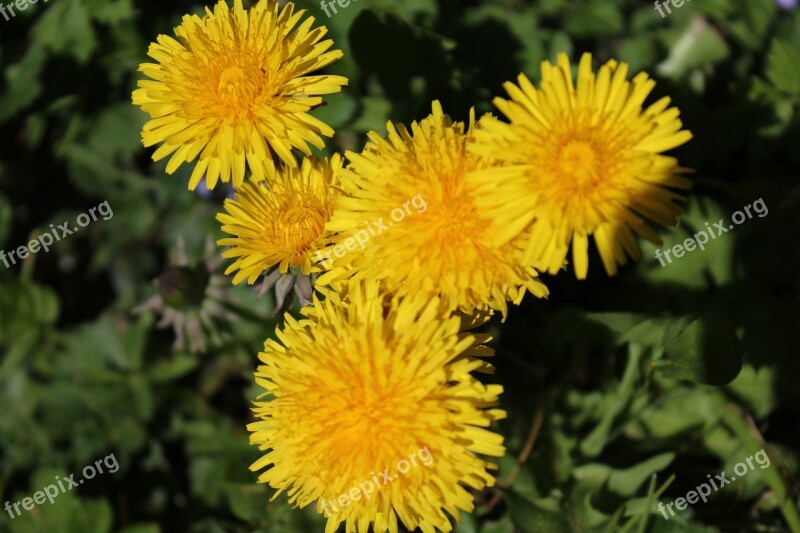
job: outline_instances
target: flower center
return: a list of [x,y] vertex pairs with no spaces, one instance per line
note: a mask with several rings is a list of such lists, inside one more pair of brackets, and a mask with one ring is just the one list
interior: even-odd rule
[[571,141],[563,147],[559,156],[559,165],[561,174],[568,176],[577,186],[587,186],[595,183],[598,176],[597,170],[598,162],[594,149],[590,143],[583,141]]
[[248,72],[238,65],[234,65],[226,68],[221,72],[217,86],[218,95],[221,101],[226,105],[239,111],[249,109],[261,92],[262,80]]
[[[419,396],[415,392],[420,385],[405,383],[401,380],[393,384],[379,385],[381,380],[376,375],[374,380],[356,379],[349,389],[341,393],[339,399],[331,404],[326,415],[327,419],[336,421],[336,426],[341,432],[336,438],[336,445],[341,447],[342,451],[362,449],[379,450],[387,446],[402,447],[411,447],[405,444],[414,433],[413,429],[418,423]],[[392,369],[382,368],[377,364],[378,372],[390,377]],[[409,404],[416,404],[418,409],[410,408]]]
[[317,205],[297,205],[292,207],[287,207],[281,211],[277,219],[271,225],[274,241],[284,249],[301,252],[307,249],[323,232],[326,219],[322,210]]

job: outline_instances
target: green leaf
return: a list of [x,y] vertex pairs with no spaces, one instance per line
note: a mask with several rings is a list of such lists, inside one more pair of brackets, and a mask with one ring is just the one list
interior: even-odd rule
[[662,470],[672,463],[676,455],[674,452],[668,452],[653,457],[639,464],[624,470],[615,470],[610,474],[608,482],[609,489],[623,496],[633,496],[639,489],[644,482],[654,473]]
[[712,385],[723,385],[732,381],[739,373],[742,367],[743,351],[741,343],[732,325],[723,317],[712,313],[699,316],[680,319],[672,322],[665,332],[665,353],[663,358],[653,363],[658,372],[667,377],[689,380]]
[[314,109],[311,113],[314,117],[326,123],[333,129],[338,129],[347,123],[352,117],[356,108],[356,104],[353,98],[347,93],[341,92],[326,96],[325,104]]
[[[700,290],[729,283],[734,279],[735,249],[736,237],[730,233],[709,237],[706,225],[721,220],[729,220],[730,212],[708,197],[695,195],[689,203],[677,229],[662,235],[664,242],[658,246],[646,241],[642,243],[642,252],[644,257],[650,257],[649,268],[642,273],[649,281],[664,285],[678,286],[682,288]],[[702,238],[703,233],[707,239],[703,249],[697,248],[678,257],[668,251],[678,244],[686,246],[688,238]],[[657,259],[657,251],[661,259]]]
[[777,392],[773,385],[775,381],[775,372],[773,368],[767,367],[761,367],[757,369],[750,365],[745,365],[735,380],[726,387],[742,400],[757,418],[766,417],[775,407],[777,403]]
[[225,491],[232,511],[239,518],[250,523],[256,522],[266,514],[269,495],[265,486],[258,484],[251,483],[247,484],[231,484],[225,487]]
[[110,24],[114,24],[132,19],[135,13],[132,0],[85,0],[86,5],[93,19],[102,22]]
[[48,287],[28,281],[10,281],[0,289],[0,344],[10,344],[21,339],[39,335],[42,329],[55,323],[59,309],[59,303],[56,294]]
[[618,344],[634,343],[646,345],[659,345],[663,338],[663,332],[668,322],[667,319],[653,318],[643,314],[631,313],[590,313],[585,316],[589,320],[603,324],[616,334]]
[[[56,531],[66,533],[108,533],[112,532],[113,514],[111,508],[105,500],[82,500],[77,495],[76,491],[61,492],[53,498],[53,502],[45,501],[43,505],[38,505],[29,511],[23,511],[20,516],[9,522],[13,533],[39,533],[45,531]],[[30,497],[37,491],[42,490],[50,485],[58,488],[55,483],[56,475],[65,478],[65,472],[52,470],[39,470],[32,477],[29,489],[25,494],[18,493],[14,494],[14,500],[19,500],[24,497]]]
[[5,71],[6,90],[0,97],[0,120],[4,120],[25,108],[41,94],[43,86],[41,80],[41,71],[46,60],[45,48],[34,45],[18,63],[8,66]]
[[34,34],[38,42],[57,53],[69,54],[83,64],[87,61],[98,44],[89,15],[81,0],[61,0],[48,6],[43,12],[34,29]]
[[573,475],[578,482],[582,485],[591,488],[600,488],[607,482],[612,470],[610,466],[600,463],[588,463],[575,468],[573,471]]
[[777,10],[776,2],[772,0],[732,0],[733,7],[739,16],[731,25],[730,30],[746,48],[756,50],[763,48],[770,29],[771,23]]
[[[490,530],[486,528],[488,524],[484,524],[482,528],[479,528],[476,518],[473,514],[467,514],[462,516],[462,522],[456,525],[454,529],[455,533],[485,533]],[[507,515],[503,517],[508,526],[509,527],[504,531],[508,533],[513,533],[513,527]],[[505,530],[495,529],[496,533],[499,533]]]
[[623,30],[624,24],[622,14],[619,8],[613,4],[604,0],[591,0],[588,4],[578,7],[572,15],[566,18],[566,28],[569,33],[576,37],[597,36],[611,36],[619,34]]
[[581,452],[588,457],[596,457],[613,437],[612,430],[615,419],[630,403],[635,393],[635,387],[641,373],[639,367],[643,349],[635,345],[629,345],[628,350],[629,355],[622,379],[603,399],[603,406],[601,418],[590,434],[581,442],[580,447]]
[[388,120],[391,109],[391,105],[389,101],[382,97],[375,97],[367,96],[359,100],[362,107],[361,113],[357,120],[351,126],[353,130],[362,132],[375,131],[381,134],[386,134],[386,124]]
[[678,442],[682,436],[695,431],[705,436],[718,424],[719,414],[715,396],[711,394],[712,389],[704,387],[690,387],[679,384],[674,388],[660,396],[658,402],[650,405],[641,412],[637,419],[625,427],[625,434],[635,439],[651,439],[670,440]]
[[534,502],[523,497],[511,489],[503,491],[511,519],[515,525],[523,531],[534,533],[547,533],[555,531],[570,531],[568,516],[561,508],[557,499],[551,498]]
[[580,524],[580,531],[590,531],[608,525],[610,521],[614,520],[614,517],[601,511],[595,507],[598,497],[598,491],[585,485],[578,485],[573,488],[570,494],[569,504],[575,515],[574,524]]
[[715,63],[725,59],[730,55],[730,50],[727,44],[714,27],[710,25],[703,19],[697,18],[689,25],[675,42],[668,43],[671,49],[670,56],[655,68],[659,74],[666,77],[679,78],[692,69]]
[[150,377],[153,381],[161,383],[171,381],[177,379],[190,372],[198,366],[198,358],[191,355],[183,353],[177,353],[169,359],[165,361],[161,361],[152,366],[149,372]]
[[[70,338],[70,348],[76,355],[76,360],[80,360],[87,368],[107,370],[104,361],[112,367],[128,371],[138,369],[142,366],[143,351],[148,330],[153,320],[151,316],[142,316],[133,324],[121,322],[115,315],[109,314],[103,316],[91,325],[81,328],[81,335]],[[81,355],[87,344],[97,347],[91,357]]]
[[772,43],[767,59],[766,74],[770,81],[780,90],[795,95],[800,95],[800,49],[786,42],[775,39]]

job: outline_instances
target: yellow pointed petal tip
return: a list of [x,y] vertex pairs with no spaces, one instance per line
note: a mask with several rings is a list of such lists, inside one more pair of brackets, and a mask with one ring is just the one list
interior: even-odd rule
[[273,176],[277,160],[291,167],[297,166],[295,150],[308,154],[310,145],[320,147],[320,136],[332,137],[334,131],[326,124],[312,117],[307,113],[322,102],[321,95],[339,92],[348,80],[340,76],[315,76],[311,74],[341,57],[341,51],[327,51],[324,27],[312,31],[313,16],[301,23],[303,11],[295,12],[291,1],[281,8],[277,0],[261,0],[246,11],[238,1],[231,11],[224,0],[220,0],[212,9],[207,8],[204,16],[186,16],[175,30],[175,38],[161,35],[150,47],[148,54],[156,62],[143,64],[139,68],[149,79],[140,81],[132,96],[132,102],[151,116],[142,131],[144,146],[160,144],[155,161],[172,154],[167,164],[168,175],[184,164],[195,164],[188,188],[193,191],[205,176],[207,188],[213,189],[217,182],[230,183],[240,187],[246,173],[253,173],[259,180]]
[[279,341],[266,341],[255,376],[257,384],[269,393],[266,400],[255,401],[253,411],[257,421],[249,425],[250,442],[264,453],[250,468],[261,473],[258,481],[288,495],[289,503],[301,507],[314,503],[317,511],[327,519],[326,531],[335,531],[340,524],[359,524],[360,530],[397,531],[400,522],[409,530],[452,532],[448,515],[457,519],[462,511],[470,512],[474,508],[471,492],[493,485],[496,465],[478,456],[503,456],[503,437],[489,428],[507,414],[497,407],[502,386],[481,384],[472,373],[485,365],[481,357],[492,354],[483,336],[467,334],[466,328],[480,321],[442,313],[440,302],[423,294],[400,299],[384,293],[377,281],[349,283],[338,292],[329,292],[324,302],[317,298],[302,311],[307,320],[289,320],[277,333]]
[[[649,222],[673,221],[677,213],[675,203],[684,201],[674,190],[688,188],[691,182],[683,176],[688,171],[675,159],[661,154],[689,142],[693,135],[679,121],[679,111],[663,98],[649,107],[643,107],[655,84],[645,72],[635,76],[633,82],[627,79],[628,65],[610,59],[596,75],[592,72],[591,55],[585,52],[579,59],[577,82],[573,83],[569,60],[565,54],[559,54],[554,65],[547,61],[541,63],[541,88],[533,88],[522,73],[515,84],[503,84],[510,99],[495,98],[494,103],[508,121],[495,121],[470,144],[468,151],[500,162],[496,168],[471,175],[483,194],[478,199],[478,208],[507,228],[499,233],[505,239],[520,240],[525,253],[520,255],[522,265],[549,272],[557,272],[572,249],[575,276],[583,280],[588,274],[588,238],[593,235],[608,275],[615,274],[618,266],[638,257],[637,248],[620,240],[633,229],[638,233]],[[627,233],[613,232],[604,237],[597,233],[602,226],[626,228]],[[561,238],[572,235],[565,245]]]

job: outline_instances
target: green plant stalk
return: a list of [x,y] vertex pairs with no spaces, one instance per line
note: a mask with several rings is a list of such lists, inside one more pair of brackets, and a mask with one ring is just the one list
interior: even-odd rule
[[580,445],[581,452],[588,457],[595,457],[601,452],[606,443],[606,439],[602,438],[609,432],[616,418],[625,408],[629,403],[636,380],[640,375],[639,365],[643,355],[643,349],[640,345],[630,344],[629,349],[628,360],[620,383],[614,393],[618,401],[604,413],[599,423],[585,440]]
[[639,523],[639,527],[637,529],[637,533],[644,533],[649,520],[649,512],[654,500],[655,496],[655,491],[656,475],[654,472],[651,477],[648,489],[646,510],[648,512],[643,513],[642,517]]
[[789,492],[777,467],[780,463],[774,455],[769,453],[761,435],[750,427],[745,420],[744,415],[741,409],[728,403],[722,410],[722,418],[725,423],[744,444],[749,453],[754,454],[764,449],[775,468],[766,468],[763,472],[768,485],[781,503],[780,507],[783,515],[792,533],[800,533],[800,516],[797,509],[789,496]]

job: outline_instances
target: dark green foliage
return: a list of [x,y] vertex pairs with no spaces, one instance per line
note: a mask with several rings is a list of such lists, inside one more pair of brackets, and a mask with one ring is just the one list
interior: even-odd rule
[[[478,508],[457,527],[463,533],[591,531],[787,531],[800,491],[800,304],[800,256],[796,233],[800,211],[800,9],[783,11],[771,0],[693,0],[661,19],[651,2],[635,0],[354,0],[329,20],[314,0],[299,0],[346,53],[329,71],[350,77],[350,85],[314,113],[337,129],[326,151],[361,148],[367,130],[385,131],[385,121],[421,120],[435,98],[457,119],[492,110],[491,99],[522,70],[537,82],[541,60],[592,51],[596,66],[613,57],[657,77],[654,98],[670,94],[695,138],[673,154],[696,172],[687,210],[677,229],[663,232],[665,250],[760,198],[770,210],[664,267],[654,258],[655,246],[644,244],[644,259],[609,280],[593,255],[588,281],[577,282],[570,272],[544,278],[552,293],[547,301],[525,300],[503,323],[492,322],[497,373],[487,379],[504,385],[503,404],[510,417],[499,426],[509,451],[500,462],[499,486],[477,496]],[[133,313],[134,307],[157,295],[190,314],[204,301],[206,241],[221,236],[215,216],[227,191],[219,188],[207,197],[186,191],[189,167],[169,177],[140,144],[139,132],[147,117],[129,102],[149,43],[203,5],[193,1],[49,0],[0,23],[0,249],[10,251],[106,200],[115,213],[7,270],[0,262],[0,506],[25,497],[113,452],[121,466],[13,520],[0,508],[0,532],[322,532],[325,522],[311,510],[292,510],[247,469],[260,452],[248,444],[249,405],[257,393],[252,378],[259,349],[278,324],[271,297],[258,298],[249,288],[226,287],[233,320],[203,319],[206,353],[173,350],[174,331],[158,328],[158,312]],[[770,452],[771,467],[754,471],[666,521],[656,503],[672,501],[723,470],[727,471],[764,446]],[[187,264],[177,261],[179,242],[185,243]]]

